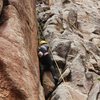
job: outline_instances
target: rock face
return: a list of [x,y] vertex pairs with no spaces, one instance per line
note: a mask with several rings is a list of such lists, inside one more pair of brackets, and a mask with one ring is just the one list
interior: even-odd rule
[[0,0],[0,15],[2,10],[3,4],[3,0]]
[[[100,98],[100,48],[100,0],[53,0],[49,0],[49,4],[50,9],[45,11],[41,11],[38,15],[41,20],[45,18],[44,17],[45,15],[46,19],[44,23],[43,31],[43,35],[48,42],[50,46],[53,56],[54,60],[56,60],[66,82],[67,80],[69,84],[64,84],[66,88],[63,92],[64,89],[62,85],[58,86],[58,87],[51,96],[51,99],[49,97],[49,100],[79,100],[83,98],[83,100],[99,100]],[[85,94],[85,98],[81,97],[77,98],[78,97],[74,90],[75,89],[84,96]],[[50,18],[46,17],[47,12],[49,12]],[[68,93],[68,95],[66,96],[62,96],[62,95]],[[71,96],[69,91],[72,91]],[[70,88],[72,90],[69,90],[69,86]],[[41,4],[41,8],[43,8]]]
[[[44,98],[41,91],[42,91],[41,86],[39,80],[39,69],[37,55],[37,31],[36,26],[35,7],[35,0],[2,0],[4,1],[0,0],[0,23],[1,21],[0,28],[0,100],[34,100],[44,100]],[[1,13],[2,10],[2,15]]]
[[81,97],[81,100],[86,100],[87,96],[87,95],[80,93],[82,92],[78,90],[71,87],[70,84],[66,83],[64,83],[59,86],[58,87],[53,93],[51,99],[49,100],[80,100]]

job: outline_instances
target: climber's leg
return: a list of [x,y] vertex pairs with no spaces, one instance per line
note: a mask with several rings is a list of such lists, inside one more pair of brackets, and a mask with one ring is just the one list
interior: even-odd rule
[[53,65],[50,67],[50,72],[51,72],[54,80],[55,86],[57,84],[58,80],[58,78],[56,74],[56,71]]
[[40,79],[42,86],[43,84],[43,77],[44,71],[44,67],[41,63],[40,65]]

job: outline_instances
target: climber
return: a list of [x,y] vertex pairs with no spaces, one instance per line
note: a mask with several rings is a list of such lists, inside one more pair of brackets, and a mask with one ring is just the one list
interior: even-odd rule
[[41,84],[44,84],[42,83],[44,71],[49,70],[51,73],[53,77],[55,85],[57,84],[58,80],[57,76],[56,75],[56,71],[53,65],[53,63],[50,56],[49,51],[49,47],[46,41],[42,40],[41,42],[40,40],[40,45],[38,51],[39,58],[40,64],[40,76]]

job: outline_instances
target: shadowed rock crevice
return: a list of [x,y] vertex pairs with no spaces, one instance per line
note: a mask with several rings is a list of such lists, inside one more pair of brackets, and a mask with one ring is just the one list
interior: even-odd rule
[[9,0],[3,0],[3,7],[9,5],[10,4]]

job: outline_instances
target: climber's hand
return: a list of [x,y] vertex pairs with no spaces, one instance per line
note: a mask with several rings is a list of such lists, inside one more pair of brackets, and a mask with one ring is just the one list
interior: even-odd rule
[[38,54],[40,58],[41,56],[42,58],[43,54],[40,50]]

